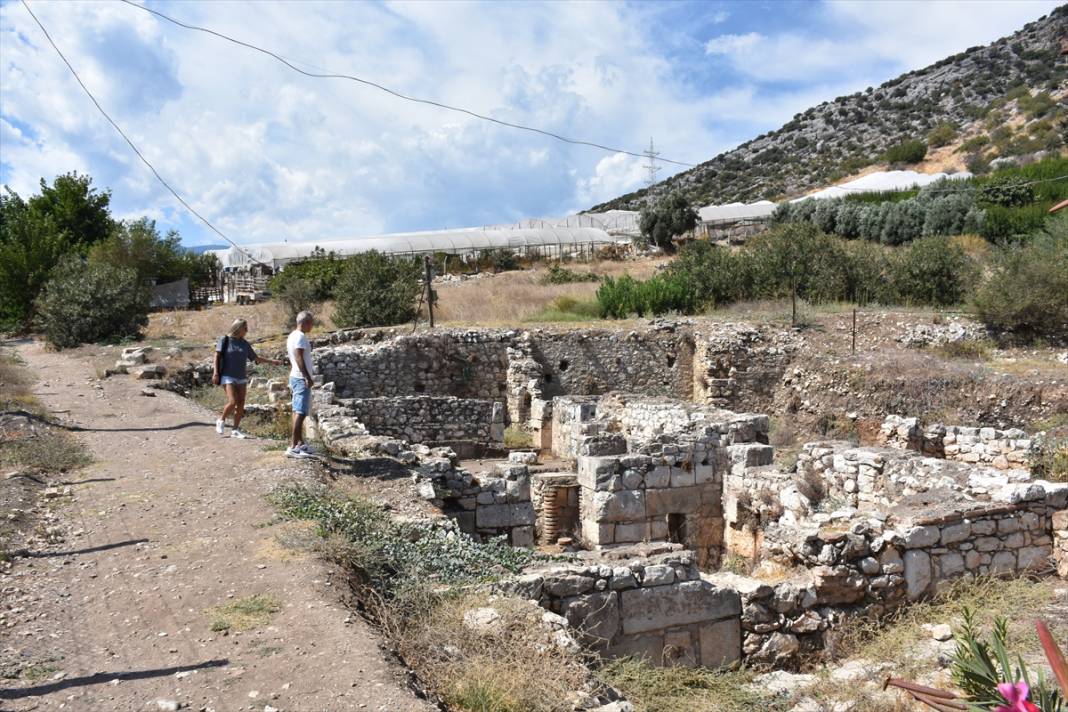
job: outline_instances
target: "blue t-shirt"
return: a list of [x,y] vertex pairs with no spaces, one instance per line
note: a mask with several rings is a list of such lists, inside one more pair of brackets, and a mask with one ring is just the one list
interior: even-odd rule
[[247,361],[254,361],[257,357],[251,345],[244,339],[223,336],[219,338],[216,348],[216,352],[223,352],[224,343],[228,340],[228,350],[222,354],[222,361],[220,375],[238,379],[245,379],[247,375]]

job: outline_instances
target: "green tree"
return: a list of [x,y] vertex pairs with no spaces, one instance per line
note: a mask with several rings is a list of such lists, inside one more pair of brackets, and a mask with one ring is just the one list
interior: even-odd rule
[[88,247],[106,238],[114,226],[109,211],[110,195],[109,191],[97,192],[91,185],[91,178],[72,173],[56,177],[51,186],[40,180],[41,193],[24,200],[10,190],[0,198],[0,328],[24,328],[31,322],[35,301],[51,271],[65,254],[75,252],[83,255]]
[[415,259],[391,258],[377,251],[370,251],[347,258],[335,289],[336,308],[332,319],[339,327],[384,326],[397,324],[413,320],[417,313],[417,299],[421,291],[422,266]]
[[960,246],[944,237],[933,236],[915,240],[902,252],[897,254],[892,268],[894,290],[900,303],[947,306],[961,303],[965,298],[975,275],[971,260]]
[[156,283],[162,284],[188,278],[191,289],[214,283],[220,266],[218,258],[211,254],[196,254],[182,246],[178,232],[171,230],[161,236],[153,220],[144,217],[137,220],[118,223],[108,237],[92,246],[89,251],[89,264],[104,264],[119,268],[133,270],[142,284]]
[[686,233],[695,227],[699,219],[697,212],[692,208],[688,200],[680,193],[671,193],[651,209],[643,209],[640,216],[639,227],[644,239],[668,252],[674,252],[673,239]]
[[810,223],[788,223],[760,235],[752,243],[751,252],[760,280],[774,296],[791,296],[791,321],[796,324],[796,305],[797,297],[804,294],[812,279],[820,256],[819,251],[826,242],[826,236]]
[[48,342],[58,348],[68,348],[84,343],[118,340],[136,336],[142,327],[147,325],[148,294],[133,269],[115,267],[107,264],[87,264],[78,255],[66,255],[53,270],[37,301],[37,318]]

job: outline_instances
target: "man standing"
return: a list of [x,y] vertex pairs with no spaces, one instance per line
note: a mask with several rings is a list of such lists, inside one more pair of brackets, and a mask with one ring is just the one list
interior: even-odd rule
[[311,331],[313,324],[313,315],[308,311],[301,311],[296,318],[296,328],[289,335],[287,341],[287,349],[291,367],[289,382],[292,395],[292,408],[293,412],[291,444],[284,454],[288,457],[297,458],[313,458],[315,454],[303,439],[303,428],[305,419],[310,412],[313,362],[311,356],[311,345],[306,333]]

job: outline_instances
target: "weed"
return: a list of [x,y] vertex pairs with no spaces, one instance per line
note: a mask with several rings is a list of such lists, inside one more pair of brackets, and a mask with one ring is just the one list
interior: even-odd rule
[[1034,475],[1056,482],[1068,482],[1068,437],[1061,437],[1047,436],[1043,440],[1032,457],[1031,470]]
[[582,322],[600,319],[602,310],[594,300],[581,300],[568,296],[556,297],[547,307],[529,317],[524,321],[535,322]]
[[86,466],[92,462],[92,458],[80,442],[70,435],[61,431],[48,430],[34,437],[6,442],[0,450],[0,464],[19,467],[34,471],[51,473],[66,472]]
[[1028,620],[1020,620],[1021,615],[1051,602],[1056,597],[1051,584],[1020,579],[1007,580],[987,576],[971,579],[959,579],[953,582],[941,593],[931,599],[900,608],[883,618],[859,616],[848,619],[837,629],[831,650],[836,657],[858,657],[899,661],[893,675],[911,679],[925,672],[923,661],[910,654],[911,649],[931,635],[922,625],[953,622],[961,618],[966,609],[979,611],[976,616],[978,625],[991,624],[996,617],[1004,617],[1017,623],[1009,630],[1009,640],[1038,647]]
[[621,691],[639,712],[750,712],[757,709],[774,710],[773,702],[751,685],[751,674],[747,671],[717,671],[700,668],[670,667],[657,667],[647,662],[628,658],[608,661],[598,671],[599,677],[607,684]]
[[222,606],[212,608],[207,611],[213,618],[210,628],[213,632],[230,631],[242,631],[254,629],[267,625],[275,613],[280,611],[281,607],[276,598],[270,595],[254,595],[244,598],[235,600]]
[[549,265],[549,267],[545,274],[541,277],[540,282],[547,285],[554,284],[565,284],[587,282],[596,282],[600,281],[600,277],[592,272],[579,272],[569,269],[558,264]]
[[981,360],[985,361],[991,359],[992,343],[986,340],[962,340],[953,342],[948,342],[935,347],[934,351],[944,357],[952,359]]
[[741,555],[734,553],[728,553],[722,560],[720,566],[720,570],[742,576],[748,576],[752,569],[752,563],[750,559]]
[[827,495],[827,491],[826,482],[820,474],[813,470],[807,470],[797,474],[794,481],[799,493],[808,499],[813,508],[818,507]]
[[533,440],[532,433],[527,429],[517,425],[511,425],[506,428],[504,435],[504,446],[508,449],[525,449],[533,447]]

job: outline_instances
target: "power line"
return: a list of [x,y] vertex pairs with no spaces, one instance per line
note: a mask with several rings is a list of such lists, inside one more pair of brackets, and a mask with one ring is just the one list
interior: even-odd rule
[[[464,108],[446,104],[436,101],[407,95],[370,80],[347,74],[324,72],[310,72],[296,66],[290,61],[275,52],[230,36],[212,29],[183,22],[153,9],[138,4],[130,0],[120,0],[130,6],[154,15],[180,27],[206,33],[240,46],[265,54],[297,72],[312,78],[345,79],[378,89],[393,96],[407,101],[428,105],[462,114],[510,128],[537,133],[569,144],[587,146],[614,153],[620,153],[639,158],[647,157],[645,153],[638,153],[593,142],[571,138],[549,131],[503,120]],[[660,161],[686,167],[694,167],[698,165],[660,157]]]
[[217,228],[205,217],[195,209],[165,180],[120,127],[101,105],[79,76],[77,72],[56,44],[45,27],[33,12],[25,0],[21,0],[22,4],[38,26],[46,38],[88,97],[100,112],[114,128],[161,184],[191,213],[197,217],[215,233],[225,240],[251,261],[262,266],[268,266],[255,258]]

